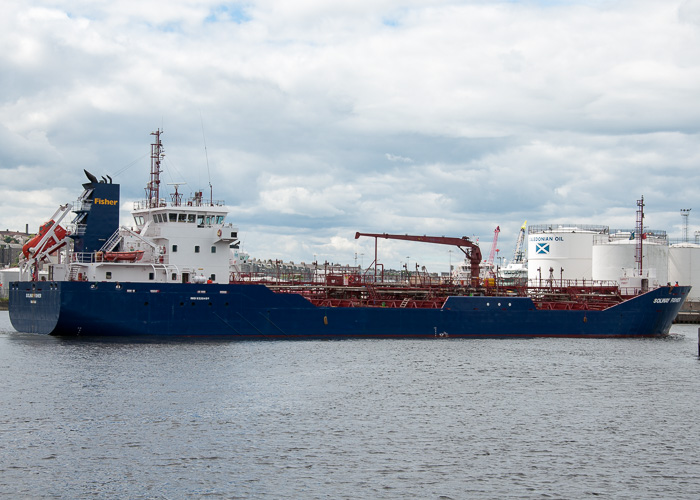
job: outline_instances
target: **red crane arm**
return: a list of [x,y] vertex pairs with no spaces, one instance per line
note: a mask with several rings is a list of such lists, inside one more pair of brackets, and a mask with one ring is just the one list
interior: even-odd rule
[[[362,236],[387,239],[391,239],[411,241],[447,245],[456,246],[460,248],[470,260],[471,276],[473,283],[478,283],[479,275],[479,268],[482,256],[479,246],[471,241],[466,237],[458,238],[452,237],[434,236],[401,235],[382,233],[364,233],[356,232],[355,239],[359,239]],[[463,248],[469,248],[469,253]]]

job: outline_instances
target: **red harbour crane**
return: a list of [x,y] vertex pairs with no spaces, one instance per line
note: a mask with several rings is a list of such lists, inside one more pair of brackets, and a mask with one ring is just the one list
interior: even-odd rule
[[493,264],[495,252],[496,252],[498,238],[500,231],[500,226],[496,226],[498,227],[494,230],[494,236],[489,256],[487,262],[490,267]]

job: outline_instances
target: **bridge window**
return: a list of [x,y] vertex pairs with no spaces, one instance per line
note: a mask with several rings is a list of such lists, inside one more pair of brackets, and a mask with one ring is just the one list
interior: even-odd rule
[[194,223],[195,221],[195,214],[188,214],[188,223]]
[[178,222],[186,222],[187,220],[187,214],[181,213],[182,214],[178,214]]
[[204,216],[202,215],[198,215],[197,218],[197,223],[199,226],[203,226],[204,224]]
[[216,219],[216,223],[219,224],[223,224],[224,220],[224,216],[217,216]]
[[170,213],[168,214],[169,220],[169,222],[177,222],[177,214],[175,213]]

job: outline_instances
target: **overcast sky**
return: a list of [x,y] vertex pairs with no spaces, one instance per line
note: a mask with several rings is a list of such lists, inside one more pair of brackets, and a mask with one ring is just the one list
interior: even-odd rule
[[[186,182],[185,194],[214,185],[214,198],[225,200],[230,209],[229,221],[239,225],[244,249],[254,257],[311,262],[314,256],[323,261],[370,264],[373,254],[373,239],[354,240],[355,231],[478,237],[487,256],[496,225],[501,226],[499,255],[510,259],[520,225],[570,222],[634,228],[636,201],[644,195],[647,227],[666,230],[671,238],[681,238],[681,208],[691,208],[690,235],[700,226],[700,52],[700,0],[483,1],[415,0],[258,0],[224,3],[214,1],[2,0],[0,8],[0,228],[35,231],[61,204],[78,198],[86,169],[97,175],[111,175],[121,186],[125,209],[142,196],[149,170],[150,132],[162,126],[166,155],[164,182]],[[445,271],[460,253],[418,243],[380,242],[380,257],[387,267],[419,263],[432,271]]]

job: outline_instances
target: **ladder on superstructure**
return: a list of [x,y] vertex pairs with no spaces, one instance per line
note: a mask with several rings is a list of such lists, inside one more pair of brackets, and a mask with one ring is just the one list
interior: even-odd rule
[[101,252],[110,252],[114,250],[121,241],[122,237],[119,229],[117,229],[109,239],[105,243],[100,249]]

